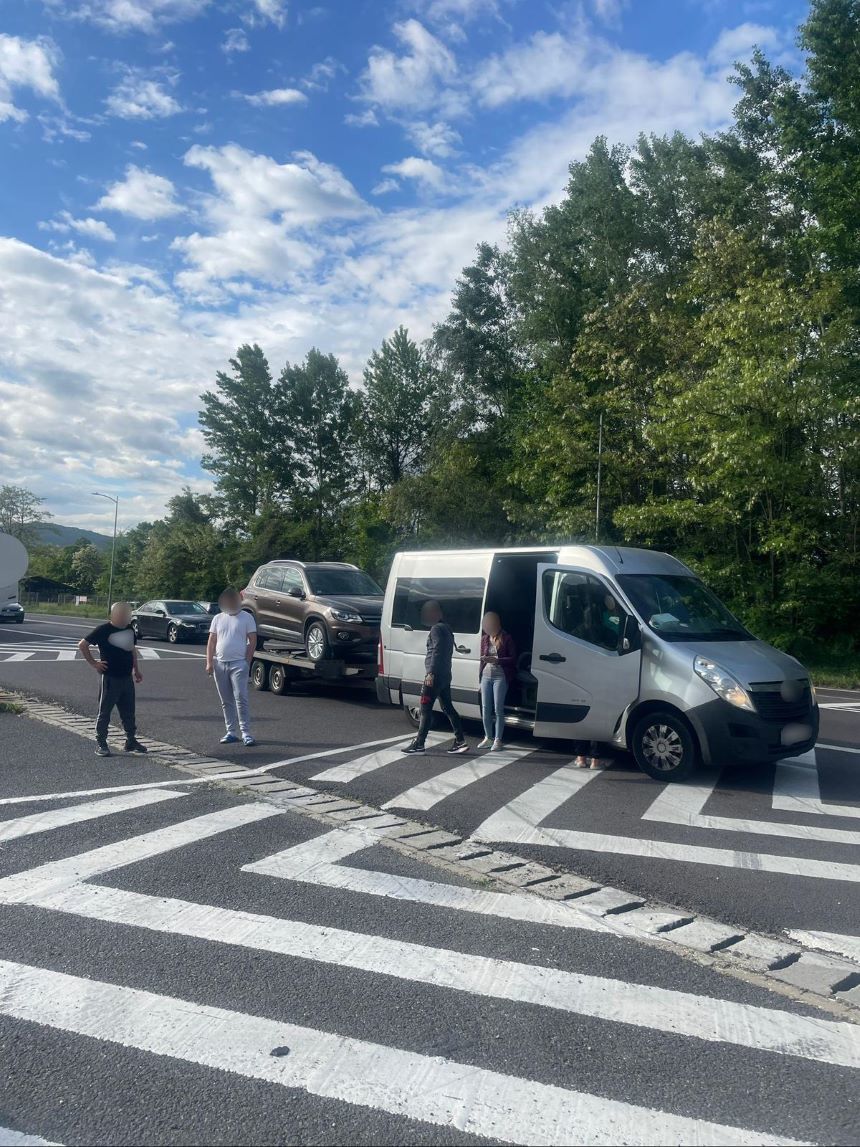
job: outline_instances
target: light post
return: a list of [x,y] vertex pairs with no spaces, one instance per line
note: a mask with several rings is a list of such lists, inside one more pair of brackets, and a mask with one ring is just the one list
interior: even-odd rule
[[109,579],[108,608],[109,610],[113,604],[112,597],[112,590],[114,571],[115,547],[117,530],[118,508],[119,498],[104,493],[96,492],[92,492],[93,496],[97,496],[105,498],[114,503],[115,510],[111,556]]

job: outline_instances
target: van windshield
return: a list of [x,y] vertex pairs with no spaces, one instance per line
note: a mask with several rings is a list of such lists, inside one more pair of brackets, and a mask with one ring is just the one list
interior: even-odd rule
[[318,595],[378,596],[383,596],[383,590],[362,570],[306,568],[306,575],[313,593]]
[[653,631],[669,641],[687,641],[752,640],[752,636],[701,581],[691,576],[661,575],[628,575],[618,575],[618,582],[639,614]]

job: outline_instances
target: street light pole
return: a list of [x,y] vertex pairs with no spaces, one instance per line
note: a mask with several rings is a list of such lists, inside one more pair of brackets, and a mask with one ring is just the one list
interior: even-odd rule
[[599,418],[599,434],[597,464],[597,482],[595,516],[595,543],[599,543],[601,500],[602,459],[603,437],[603,413],[601,412]]
[[112,598],[112,591],[114,572],[115,547],[117,531],[118,509],[119,498],[104,493],[96,492],[92,492],[94,496],[102,497],[114,503],[115,510],[111,556],[109,579],[108,608],[110,609],[113,603]]

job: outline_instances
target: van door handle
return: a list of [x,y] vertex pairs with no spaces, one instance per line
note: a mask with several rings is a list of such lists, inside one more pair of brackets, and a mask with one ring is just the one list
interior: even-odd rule
[[462,645],[458,645],[460,646],[456,646],[456,652],[463,654],[467,654],[471,653],[471,649]]
[[556,652],[544,655],[539,655],[540,660],[556,664],[566,661],[566,657]]

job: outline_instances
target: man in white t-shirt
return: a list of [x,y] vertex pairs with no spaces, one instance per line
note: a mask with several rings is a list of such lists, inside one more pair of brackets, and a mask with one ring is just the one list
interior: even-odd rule
[[220,594],[218,601],[221,611],[212,620],[206,655],[206,673],[214,676],[225,719],[226,735],[220,739],[222,744],[237,743],[240,734],[245,746],[257,744],[250,731],[248,694],[249,670],[256,648],[256,624],[252,615],[241,609],[241,598],[237,590],[229,587]]

